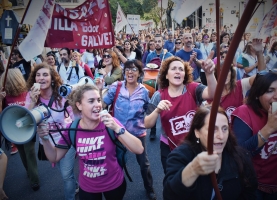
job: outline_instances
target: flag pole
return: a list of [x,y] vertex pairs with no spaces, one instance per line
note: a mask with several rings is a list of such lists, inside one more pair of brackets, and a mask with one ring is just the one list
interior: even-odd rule
[[11,56],[15,47],[15,45],[17,41],[22,25],[26,16],[28,10],[32,1],[33,0],[29,0],[28,4],[27,5],[23,15],[21,21],[18,25],[16,33],[12,44],[10,53],[7,65],[5,72],[4,78],[2,91],[6,90],[5,89],[5,85],[7,77],[7,74],[11,59]]
[[131,25],[129,24],[128,19],[122,9],[119,3],[117,2],[121,10],[127,21],[127,22],[131,29],[133,33],[134,35],[135,33]]
[[162,35],[162,0],[161,1],[161,15],[160,19],[161,23],[160,35]]

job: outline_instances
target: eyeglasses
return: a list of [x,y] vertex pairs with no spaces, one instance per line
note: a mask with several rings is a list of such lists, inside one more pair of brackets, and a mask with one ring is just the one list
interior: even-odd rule
[[150,43],[149,45],[154,45],[154,43]]
[[175,44],[181,44],[181,42],[175,42]]
[[103,55],[103,58],[110,58],[112,57],[108,54],[109,55]]
[[134,67],[132,68],[127,68],[126,67],[125,72],[131,72],[129,71],[136,72],[138,71],[138,68]]

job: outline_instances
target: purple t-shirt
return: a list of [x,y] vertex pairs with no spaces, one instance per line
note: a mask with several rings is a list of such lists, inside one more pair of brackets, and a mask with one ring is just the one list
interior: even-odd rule
[[[76,136],[76,151],[79,157],[79,182],[80,186],[84,191],[92,193],[96,193],[108,191],[112,190],[118,187],[122,184],[124,177],[123,171],[117,161],[116,152],[116,147],[107,132],[105,125],[101,121],[98,126],[92,132],[82,131],[77,131]],[[64,132],[65,139],[69,141],[68,131]],[[65,145],[66,143],[62,137],[59,142],[59,144]],[[114,118],[116,122],[121,126],[120,122]],[[81,129],[80,125],[78,125],[78,129]],[[66,126],[69,127],[70,125]]]

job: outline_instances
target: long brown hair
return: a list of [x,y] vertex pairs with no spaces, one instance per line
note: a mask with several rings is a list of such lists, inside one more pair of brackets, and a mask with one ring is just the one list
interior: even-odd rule
[[192,74],[193,70],[191,66],[190,66],[188,62],[184,62],[183,60],[178,57],[177,57],[171,56],[173,57],[168,58],[165,60],[163,62],[160,70],[159,83],[161,89],[167,88],[169,86],[169,82],[167,78],[166,79],[167,72],[168,74],[169,67],[172,62],[177,61],[181,62],[184,66],[185,71],[185,75],[184,79],[183,84],[187,84],[192,82],[193,80],[193,76]]
[[45,62],[42,63],[37,65],[36,66],[32,71],[27,81],[27,87],[29,91],[33,85],[36,81],[35,79],[36,77],[37,71],[44,68],[44,69],[48,69],[50,73],[51,79],[51,85],[53,92],[52,94],[54,98],[55,103],[61,107],[62,107],[62,98],[59,93],[59,88],[62,84],[62,80],[60,76],[56,71],[55,69],[54,69]]

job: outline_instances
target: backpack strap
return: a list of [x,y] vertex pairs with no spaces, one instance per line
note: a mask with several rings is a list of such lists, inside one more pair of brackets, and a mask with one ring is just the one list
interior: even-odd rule
[[[116,138],[113,130],[107,127],[106,128],[106,129],[108,133],[108,134],[115,145],[119,148],[123,150],[126,150],[126,146],[125,148],[122,143]],[[123,159],[123,166],[122,166],[130,182],[133,182],[131,177],[129,173],[128,172],[125,161],[125,159]],[[124,157],[126,153],[125,151],[124,155]]]
[[72,145],[76,150],[76,130],[73,130],[77,128],[80,121],[80,119],[75,119],[77,120],[74,120],[71,124],[69,128],[70,128],[69,133],[69,138]]
[[61,64],[60,62],[59,65],[57,67],[57,71],[59,74]]

